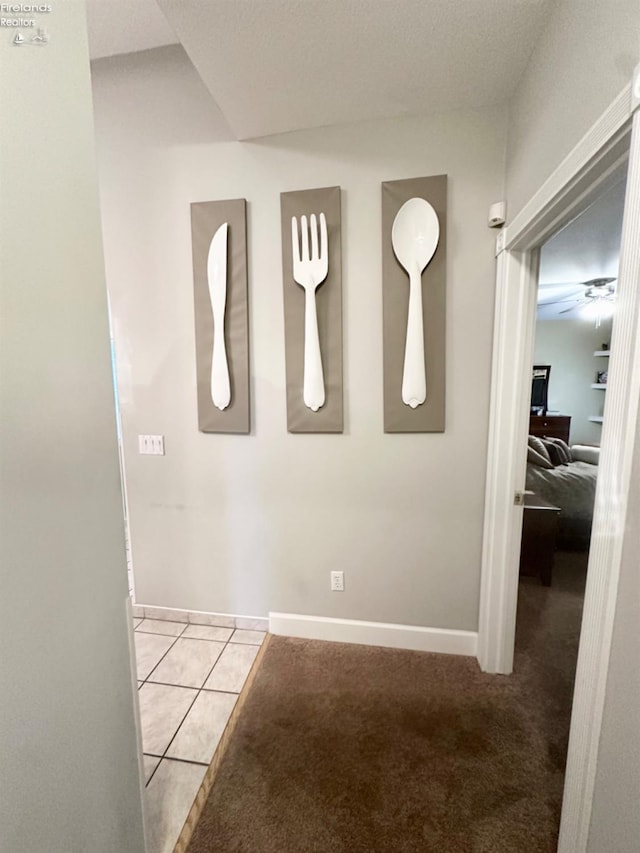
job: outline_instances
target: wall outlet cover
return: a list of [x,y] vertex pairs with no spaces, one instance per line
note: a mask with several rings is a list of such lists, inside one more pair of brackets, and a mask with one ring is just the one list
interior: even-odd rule
[[344,591],[344,571],[331,571],[331,591]]

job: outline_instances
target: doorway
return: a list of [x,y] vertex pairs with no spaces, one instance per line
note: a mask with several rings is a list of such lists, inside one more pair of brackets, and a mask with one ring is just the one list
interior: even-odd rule
[[537,691],[538,712],[545,728],[549,759],[560,784],[564,775],[590,546],[604,410],[614,318],[626,180],[626,163],[617,180],[577,217],[541,247],[530,386],[531,392],[528,426],[526,471],[515,634],[514,673],[528,678]]
[[640,112],[633,115],[631,98],[622,96],[616,100],[497,240],[497,283],[490,422],[478,646],[478,660],[485,671],[508,673],[512,670],[517,592],[517,569],[521,537],[526,459],[521,439],[528,427],[539,246],[587,207],[610,183],[613,175],[628,161],[629,166],[617,296],[618,312],[607,391],[585,603],[575,689],[559,845],[559,853],[581,853],[586,850],[619,573],[640,393],[640,360],[637,349],[640,326],[640,293],[637,286],[640,259]]

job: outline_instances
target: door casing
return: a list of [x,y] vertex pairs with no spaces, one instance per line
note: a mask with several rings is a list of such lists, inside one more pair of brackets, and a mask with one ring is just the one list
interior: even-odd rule
[[586,591],[576,677],[558,853],[582,853],[586,851],[615,610],[621,556],[627,517],[627,503],[640,400],[640,109],[640,65],[631,82],[500,235],[497,242],[497,275],[490,415],[477,658],[483,671],[509,674],[513,669],[519,557],[523,509],[514,503],[515,492],[524,490],[530,377],[533,349],[539,246],[582,212],[613,181],[628,161],[626,194],[616,306]]

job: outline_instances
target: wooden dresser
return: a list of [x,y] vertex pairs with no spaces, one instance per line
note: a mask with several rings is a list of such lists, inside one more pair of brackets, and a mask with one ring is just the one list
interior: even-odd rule
[[544,586],[551,586],[559,514],[562,509],[532,493],[525,493],[520,564],[520,574],[539,576]]
[[557,415],[550,415],[542,416],[530,415],[529,434],[534,436],[541,437],[545,436],[559,438],[568,444],[569,440],[571,416]]

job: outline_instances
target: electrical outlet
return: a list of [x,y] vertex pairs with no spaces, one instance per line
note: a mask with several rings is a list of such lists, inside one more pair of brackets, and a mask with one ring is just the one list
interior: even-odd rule
[[331,571],[331,591],[344,591],[344,571]]

